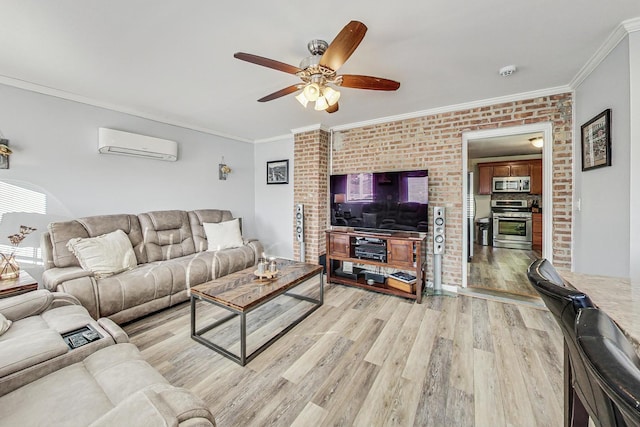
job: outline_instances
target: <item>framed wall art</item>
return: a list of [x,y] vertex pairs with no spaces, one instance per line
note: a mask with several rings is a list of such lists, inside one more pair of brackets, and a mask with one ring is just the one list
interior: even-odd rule
[[590,120],[581,127],[582,170],[585,171],[601,167],[611,166],[611,109],[607,109]]
[[289,160],[279,160],[277,161],[271,161],[267,162],[267,184],[288,184],[289,172]]

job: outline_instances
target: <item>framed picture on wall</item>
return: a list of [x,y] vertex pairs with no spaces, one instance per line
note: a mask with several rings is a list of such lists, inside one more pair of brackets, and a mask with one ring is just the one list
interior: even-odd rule
[[267,162],[267,184],[288,184],[289,170],[289,160],[279,160],[277,161],[271,161]]
[[611,109],[607,109],[590,120],[581,127],[582,168],[582,172],[600,167],[611,166],[611,133],[610,129],[611,115]]

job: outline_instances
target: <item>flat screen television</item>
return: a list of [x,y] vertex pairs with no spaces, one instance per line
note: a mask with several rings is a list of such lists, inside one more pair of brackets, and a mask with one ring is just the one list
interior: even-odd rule
[[359,230],[372,230],[390,232],[399,231],[428,232],[428,170],[415,170],[413,171],[400,171],[365,173],[358,173],[330,176],[330,193],[331,225],[349,227]]

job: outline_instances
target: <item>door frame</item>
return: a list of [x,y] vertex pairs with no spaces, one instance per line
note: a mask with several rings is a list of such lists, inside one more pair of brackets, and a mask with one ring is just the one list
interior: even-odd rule
[[466,214],[468,208],[466,195],[468,188],[467,180],[468,166],[468,145],[469,141],[480,139],[534,133],[542,133],[544,142],[542,153],[543,177],[542,213],[543,217],[543,241],[542,256],[553,263],[553,244],[552,240],[553,212],[552,182],[553,178],[553,122],[541,122],[519,126],[464,132],[462,136],[462,219],[462,287],[467,288],[467,273],[468,255],[467,244],[468,228]]

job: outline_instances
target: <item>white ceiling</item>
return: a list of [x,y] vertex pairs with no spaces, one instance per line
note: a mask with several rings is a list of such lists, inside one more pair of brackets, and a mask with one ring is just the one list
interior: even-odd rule
[[[622,21],[640,16],[640,0],[548,0],[526,1],[500,0],[409,0],[394,2],[326,0],[319,3],[253,0],[226,2],[205,0],[163,1],[141,0],[80,1],[0,0],[0,82],[108,107],[175,124],[252,141],[290,134],[290,130],[318,124],[334,127],[459,104],[551,88],[566,88]],[[343,88],[339,111],[331,115],[304,108],[290,95],[264,104],[255,100],[298,81],[295,76],[234,59],[233,52],[244,51],[297,66],[307,54],[306,43],[315,37],[331,41],[344,25],[353,19],[363,21],[370,29],[357,50],[339,71],[344,74],[363,74],[401,81],[398,92],[380,92]],[[499,77],[498,68],[516,63],[519,72],[507,78]]]
[[522,155],[542,155],[542,148],[534,147],[531,143],[533,138],[543,138],[543,133],[534,133],[504,136],[471,140],[468,141],[468,158],[473,159]]

